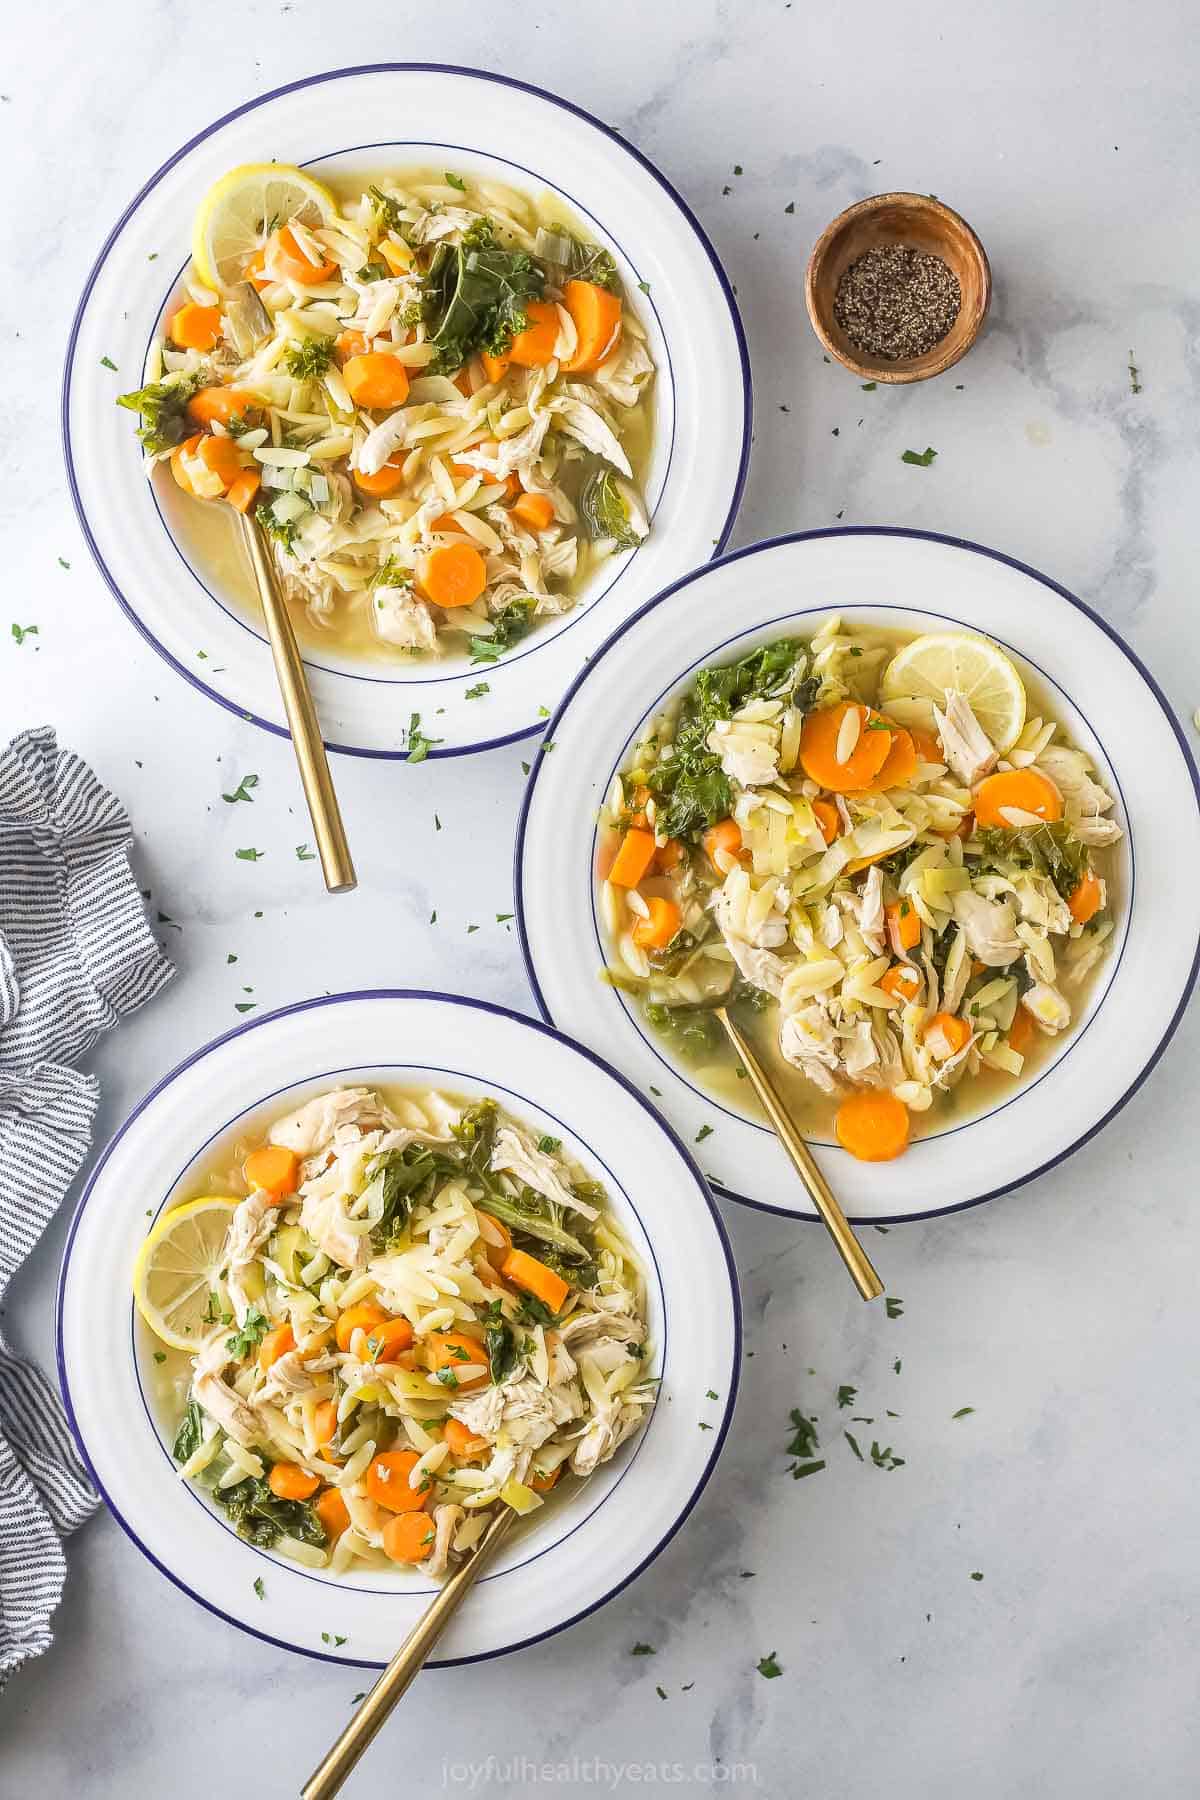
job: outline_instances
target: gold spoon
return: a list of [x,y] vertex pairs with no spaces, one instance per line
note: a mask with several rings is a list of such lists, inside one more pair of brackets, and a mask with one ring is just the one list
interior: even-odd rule
[[327,890],[333,893],[355,889],[357,881],[315,709],[292,623],[278,585],[276,570],[258,522],[248,513],[240,516],[244,542],[259,595],[294,750],[318,848]]
[[301,1800],[328,1800],[338,1792],[426,1660],[459,1605],[511,1527],[517,1515],[504,1505],[470,1556],[449,1577],[374,1684],[347,1725],[301,1791]]
[[875,1299],[884,1292],[883,1285],[805,1141],[795,1126],[777,1092],[742,1031],[731,1019],[722,1004],[712,1008],[738,1056],[781,1142],[819,1213],[863,1300]]

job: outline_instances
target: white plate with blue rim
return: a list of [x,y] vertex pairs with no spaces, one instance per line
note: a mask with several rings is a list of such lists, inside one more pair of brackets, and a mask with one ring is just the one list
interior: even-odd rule
[[63,432],[68,479],[86,539],[111,591],[142,635],[193,686],[232,711],[280,735],[286,730],[265,633],[239,574],[232,515],[226,552],[201,558],[179,529],[179,504],[164,466],[147,482],[131,415],[114,404],[117,395],[140,385],[149,346],[178,297],[196,205],[214,181],[239,164],[271,160],[300,165],[322,180],[380,175],[433,164],[557,198],[615,257],[627,297],[638,309],[655,363],[653,440],[644,484],[651,530],[641,545],[597,566],[572,611],[544,622],[504,657],[481,671],[464,653],[421,664],[356,658],[305,648],[305,661],[329,748],[386,759],[406,756],[411,715],[418,712],[435,756],[479,751],[539,731],[546,713],[609,633],[655,592],[724,545],[739,502],[749,455],[751,407],[749,362],[732,289],[709,241],[684,200],[637,150],[573,104],[509,78],[471,69],[394,63],[337,71],[292,83],[217,119],[157,170],[114,225],[86,284],[69,339],[63,395]]
[[635,999],[598,978],[608,959],[598,902],[596,816],[613,778],[649,720],[708,663],[731,661],[774,637],[810,635],[829,614],[910,634],[962,629],[990,636],[1030,675],[1072,741],[1092,756],[1126,835],[1117,848],[1115,930],[1075,1019],[1025,1082],[1016,1081],[975,1114],[955,1114],[892,1163],[859,1163],[831,1141],[812,1140],[847,1213],[863,1223],[925,1218],[979,1204],[1053,1167],[1097,1132],[1136,1091],[1167,1045],[1195,983],[1200,953],[1195,916],[1181,913],[1176,898],[1200,884],[1200,782],[1179,725],[1150,673],[1099,616],[1049,578],[994,550],[916,530],[867,527],[800,533],[738,551],[676,582],[619,630],[579,676],[547,729],[553,752],[536,757],[518,830],[515,879],[519,929],[531,985],[546,1019],[603,1052],[643,1093],[649,1093],[685,1142],[695,1145],[712,1186],[733,1201],[808,1218],[814,1212],[771,1129],[733,1094],[701,1087],[693,1070],[649,1025]]
[[242,1026],[187,1058],[141,1102],[107,1147],[86,1185],[70,1230],[59,1283],[57,1343],[61,1385],[79,1446],[112,1514],[150,1561],[193,1598],[238,1627],[277,1645],[331,1661],[376,1666],[386,1662],[432,1598],[435,1586],[418,1571],[387,1570],[338,1576],[301,1566],[244,1541],[195,1486],[180,1481],[170,1450],[173,1427],[165,1396],[156,1393],[155,1340],[136,1315],[130,1290],[134,1259],[155,1218],[206,1180],[211,1145],[266,1108],[281,1112],[337,1085],[382,1082],[494,1099],[534,1130],[556,1136],[598,1182],[643,1265],[659,1398],[646,1426],[594,1474],[539,1510],[481,1580],[439,1644],[435,1662],[454,1663],[488,1657],[532,1643],[587,1615],[618,1593],[648,1565],[685,1521],[716,1464],[732,1416],[740,1362],[740,1304],[726,1235],[696,1164],[648,1103],[592,1053],[543,1026],[499,1007],[434,993],[382,989],[302,1002]]

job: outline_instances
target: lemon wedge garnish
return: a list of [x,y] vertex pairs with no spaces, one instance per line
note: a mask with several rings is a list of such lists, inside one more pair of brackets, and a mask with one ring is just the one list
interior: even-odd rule
[[932,704],[944,708],[948,690],[955,689],[968,701],[980,725],[1001,755],[1013,747],[1025,726],[1026,695],[1021,676],[1011,659],[990,640],[965,633],[925,634],[902,646],[884,670],[879,689],[880,705],[902,724],[933,728]]
[[211,1296],[217,1291],[227,1230],[239,1202],[231,1197],[202,1196],[169,1211],[158,1220],[140,1248],[133,1271],[134,1300],[144,1320],[165,1343],[182,1350],[194,1350],[211,1328]]
[[294,166],[275,163],[244,164],[221,177],[208,191],[197,210],[193,227],[192,258],[198,273],[207,285],[223,291],[242,278],[246,260],[261,248],[272,231],[298,217],[307,226],[327,225],[337,213],[337,200],[330,190]]

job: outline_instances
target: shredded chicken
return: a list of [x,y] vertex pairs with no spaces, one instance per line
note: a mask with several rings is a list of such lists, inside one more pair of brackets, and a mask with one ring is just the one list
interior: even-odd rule
[[347,1088],[320,1095],[272,1125],[267,1138],[270,1143],[289,1148],[302,1157],[308,1157],[331,1142],[338,1127],[347,1124],[380,1124],[384,1115],[377,1096],[367,1088]]
[[385,641],[401,647],[426,650],[433,647],[436,637],[436,628],[428,605],[408,587],[384,584],[374,591],[371,609],[371,619],[377,635]]
[[262,1190],[257,1190],[238,1205],[230,1222],[224,1248],[226,1263],[226,1286],[238,1326],[244,1325],[253,1300],[245,1285],[246,1275],[274,1226],[275,1218],[270,1195]]
[[598,1217],[596,1208],[583,1200],[569,1188],[558,1174],[551,1158],[539,1150],[527,1134],[509,1126],[503,1126],[497,1129],[490,1167],[495,1171],[507,1173],[556,1204],[574,1211],[589,1219]]
[[995,767],[997,759],[996,748],[983,730],[966,698],[954,689],[947,690],[945,711],[935,705],[933,709],[939,737],[947,764],[966,786],[972,786]]
[[1020,956],[1025,946],[1016,933],[1016,922],[1012,903],[1007,900],[990,900],[971,890],[953,895],[954,916],[966,934],[968,949],[975,958],[989,967],[1006,967]]

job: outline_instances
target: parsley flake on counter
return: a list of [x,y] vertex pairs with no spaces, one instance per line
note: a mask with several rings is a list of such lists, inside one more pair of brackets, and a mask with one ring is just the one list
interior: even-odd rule
[[333,1634],[323,1631],[321,1634],[321,1640],[323,1643],[339,1647],[345,1643],[348,1639],[343,1635]]
[[706,1140],[713,1132],[714,1128],[711,1125],[703,1124],[697,1134],[694,1141],[700,1143]]
[[257,1597],[261,1600],[265,1598],[265,1588],[262,1576],[254,1578],[253,1589]]
[[852,1386],[842,1384],[837,1391],[837,1403],[839,1410],[848,1407],[854,1403],[857,1395],[857,1389]]
[[646,1642],[636,1642],[629,1653],[634,1656],[643,1656],[656,1654],[655,1647]]
[[820,1447],[815,1422],[811,1420],[798,1409],[793,1407],[790,1412],[790,1419],[795,1432],[786,1448],[785,1454],[801,1459],[810,1457]]
[[295,853],[298,860],[303,861],[316,859],[316,853],[311,851],[307,843],[304,843],[299,845],[295,846]]
[[18,646],[22,645],[26,637],[33,635],[40,635],[37,625],[21,626],[13,621],[11,628],[11,635]]
[[861,384],[862,391],[870,392],[876,390],[878,385],[877,381],[872,381]]
[[666,1700],[668,1696],[665,1689],[660,1685],[656,1684],[656,1693],[661,1700]]
[[469,700],[476,699],[485,695],[490,692],[490,684],[485,681],[480,681],[466,690],[464,697]]
[[59,566],[65,570],[69,571],[71,567],[70,563],[60,556],[57,559]]
[[250,803],[254,800],[250,790],[258,786],[259,778],[257,774],[247,774],[239,783],[232,793],[222,793],[222,799],[227,803],[233,804],[240,801]]
[[827,1466],[824,1458],[811,1461],[794,1464],[789,1471],[794,1479],[798,1480],[824,1470]]
[[859,1462],[864,1460],[862,1452],[855,1437],[847,1430],[842,1433]]
[[971,1406],[964,1406],[952,1414],[952,1419],[957,1420],[974,1413],[976,1409]]
[[983,1572],[976,1571],[971,1573],[970,1578],[974,1581],[983,1581],[984,1577]]
[[1128,371],[1130,383],[1130,392],[1136,395],[1143,391],[1140,379],[1140,372],[1134,361],[1134,354],[1131,348],[1129,354]]
[[235,859],[255,862],[264,858],[265,853],[254,847],[248,847],[235,850]]
[[100,358],[101,365],[110,370],[116,372],[119,366],[106,355]]
[[756,1665],[757,1671],[763,1677],[769,1679],[776,1678],[782,1675],[783,1670],[777,1659],[777,1653],[772,1651],[760,1659]]
[[886,1316],[890,1319],[895,1319],[903,1314],[903,1303],[900,1299],[889,1296],[885,1299]]
[[919,453],[909,449],[903,452],[900,459],[903,463],[914,466],[927,467],[931,466],[938,454],[936,450],[931,447],[927,447],[924,452]]
[[706,1391],[706,1398],[716,1401],[719,1397],[716,1391],[710,1389]]
[[870,1452],[872,1462],[875,1467],[889,1471],[905,1465],[905,1459],[894,1456],[890,1447],[881,1448],[876,1441],[872,1441]]
[[241,1014],[244,1014],[255,1009],[256,1002],[237,1002],[234,1009]]

